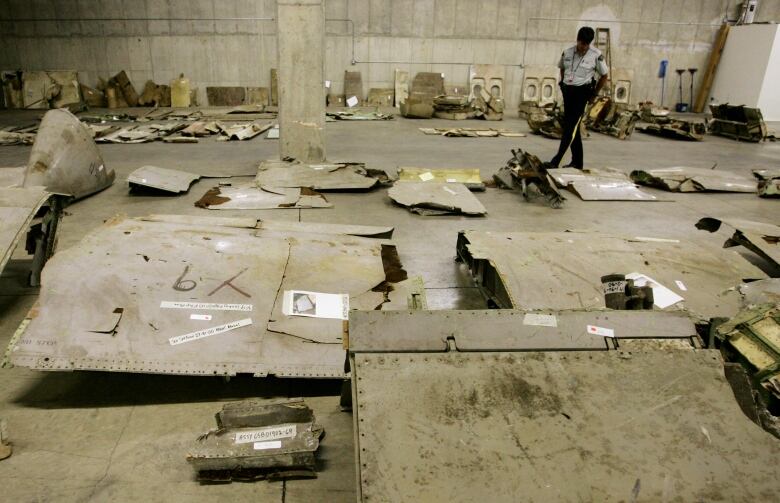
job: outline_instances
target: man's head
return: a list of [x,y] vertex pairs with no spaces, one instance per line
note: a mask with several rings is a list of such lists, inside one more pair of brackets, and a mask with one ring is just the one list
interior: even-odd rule
[[586,52],[589,48],[590,44],[593,40],[595,35],[594,30],[591,28],[586,26],[579,29],[577,35],[577,50],[580,54]]

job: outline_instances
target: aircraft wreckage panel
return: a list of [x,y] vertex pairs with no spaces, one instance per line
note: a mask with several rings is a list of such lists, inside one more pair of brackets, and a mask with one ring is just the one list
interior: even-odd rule
[[[346,293],[357,298],[368,293],[380,296],[372,309],[383,303],[383,294],[371,290],[385,279],[385,255],[397,258],[395,247],[384,241],[348,236],[328,236],[293,233],[284,238],[279,231],[270,231],[268,237],[256,228],[229,227],[237,223],[233,218],[224,226],[179,223],[116,219],[89,235],[78,245],[56,254],[46,267],[38,306],[31,311],[29,327],[10,346],[10,363],[43,370],[98,370],[201,375],[270,374],[281,376],[344,377],[344,352],[341,341],[341,321],[308,318],[292,321],[274,310],[275,300],[287,287],[314,291],[318,288],[333,288],[328,293]],[[331,343],[311,343],[315,337]]]
[[31,188],[0,188],[0,273],[4,269],[20,239],[24,236],[29,229],[30,224],[37,212],[51,195],[41,187],[33,187]]
[[[741,298],[735,287],[745,279],[764,279],[766,274],[737,255],[734,251],[707,247],[687,241],[654,240],[646,238],[627,238],[605,234],[577,232],[553,233],[511,233],[466,231],[460,233],[457,246],[458,255],[469,267],[486,294],[500,307],[532,310],[603,309],[605,304],[601,275],[639,273],[648,276],[684,298],[683,302],[672,305],[669,310],[686,308],[694,315],[703,318],[734,315],[739,311]],[[681,282],[685,291],[676,282]]]
[[353,354],[353,390],[359,500],[364,501],[512,501],[767,501],[776,499],[780,443],[743,415],[725,378],[722,360],[716,351],[691,349],[659,351],[591,351],[415,354],[411,353]]

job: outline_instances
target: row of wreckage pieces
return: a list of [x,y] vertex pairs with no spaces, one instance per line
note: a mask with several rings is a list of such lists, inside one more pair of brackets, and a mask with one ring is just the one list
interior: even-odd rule
[[[190,82],[182,73],[168,84],[157,84],[149,79],[139,94],[124,69],[109,79],[99,78],[96,88],[81,84],[78,79],[78,72],[72,71],[27,71],[5,72],[1,77],[3,100],[7,108],[26,109],[42,109],[67,107],[74,111],[86,107],[105,108],[120,108],[142,106],[169,107],[183,107],[198,106],[197,88],[191,87]],[[232,106],[249,105],[278,107],[277,72],[271,69],[271,89],[264,87],[225,86],[206,86],[208,106]]]

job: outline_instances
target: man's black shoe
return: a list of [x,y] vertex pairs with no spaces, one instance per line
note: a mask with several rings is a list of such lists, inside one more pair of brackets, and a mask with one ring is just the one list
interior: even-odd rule
[[567,168],[573,168],[581,170],[583,170],[583,166],[579,166],[572,164],[568,164],[562,167]]

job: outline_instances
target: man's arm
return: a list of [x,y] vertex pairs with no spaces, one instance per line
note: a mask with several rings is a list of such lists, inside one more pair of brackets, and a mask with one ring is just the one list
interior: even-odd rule
[[592,96],[590,100],[591,102],[595,100],[596,96],[598,96],[601,90],[605,84],[608,78],[607,74],[603,74],[599,79],[594,90],[593,96]]

